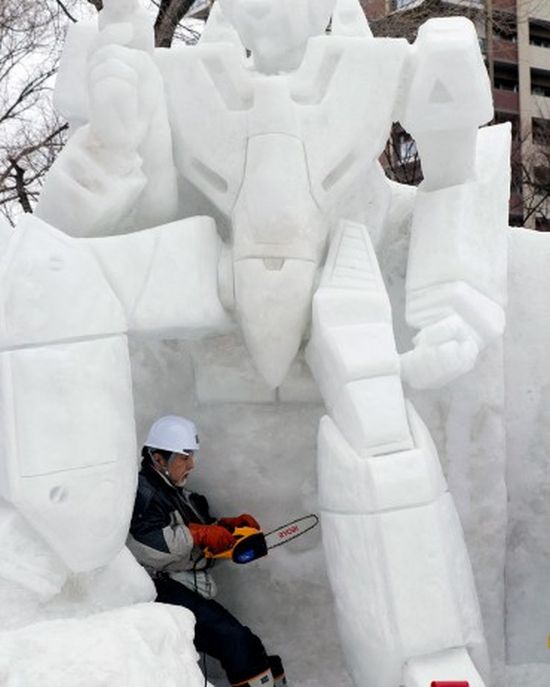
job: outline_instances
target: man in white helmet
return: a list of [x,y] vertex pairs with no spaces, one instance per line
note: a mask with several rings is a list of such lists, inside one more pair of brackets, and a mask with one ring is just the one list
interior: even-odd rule
[[142,462],[135,505],[130,528],[128,546],[136,558],[151,575],[157,590],[157,601],[184,606],[193,612],[196,618],[195,643],[197,650],[217,658],[221,663],[232,685],[244,687],[281,687],[287,684],[279,656],[268,656],[260,639],[212,598],[217,589],[210,573],[213,561],[204,557],[205,548],[216,554],[232,548],[236,541],[232,533],[237,526],[261,527],[250,514],[216,520],[210,515],[207,498],[183,488],[194,465],[194,456],[200,445],[195,423],[183,417],[167,416],[159,419],[152,425],[142,450]]

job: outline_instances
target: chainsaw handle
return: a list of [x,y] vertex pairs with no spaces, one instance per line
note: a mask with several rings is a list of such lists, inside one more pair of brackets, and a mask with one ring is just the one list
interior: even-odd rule
[[203,551],[205,558],[214,559],[232,559],[233,548],[242,538],[255,534],[261,533],[261,530],[246,526],[244,527],[239,527],[235,528],[232,534],[237,541],[231,548],[219,553],[215,554],[207,548]]

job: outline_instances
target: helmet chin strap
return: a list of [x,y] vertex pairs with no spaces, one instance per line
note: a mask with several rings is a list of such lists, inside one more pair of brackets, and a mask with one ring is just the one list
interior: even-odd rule
[[[158,460],[154,458],[153,452],[151,448],[148,448],[148,452],[150,457],[152,461],[156,467],[169,481],[173,486],[178,486],[173,480],[167,467],[160,464]],[[168,461],[169,462],[173,455],[172,453]]]

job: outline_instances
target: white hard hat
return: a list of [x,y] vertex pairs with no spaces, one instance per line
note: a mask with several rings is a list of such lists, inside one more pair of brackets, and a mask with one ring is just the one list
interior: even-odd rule
[[199,440],[197,430],[195,425],[191,420],[177,416],[166,416],[157,420],[151,427],[145,442],[145,446],[178,453],[185,451],[195,450],[199,449]]

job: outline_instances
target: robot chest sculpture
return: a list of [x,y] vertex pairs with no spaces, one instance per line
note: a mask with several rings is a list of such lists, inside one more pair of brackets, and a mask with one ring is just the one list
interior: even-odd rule
[[[177,170],[207,197],[230,222],[234,305],[250,352],[260,372],[272,387],[280,386],[302,340],[310,315],[310,304],[320,266],[325,257],[334,209],[343,196],[361,179],[365,179],[386,142],[407,44],[404,40],[316,39],[311,40],[301,67],[294,73],[272,76],[251,72],[243,61],[241,52],[235,45],[206,45],[193,49],[166,51],[156,59],[164,80],[175,151],[174,159]],[[350,74],[362,74],[355,83]]]

